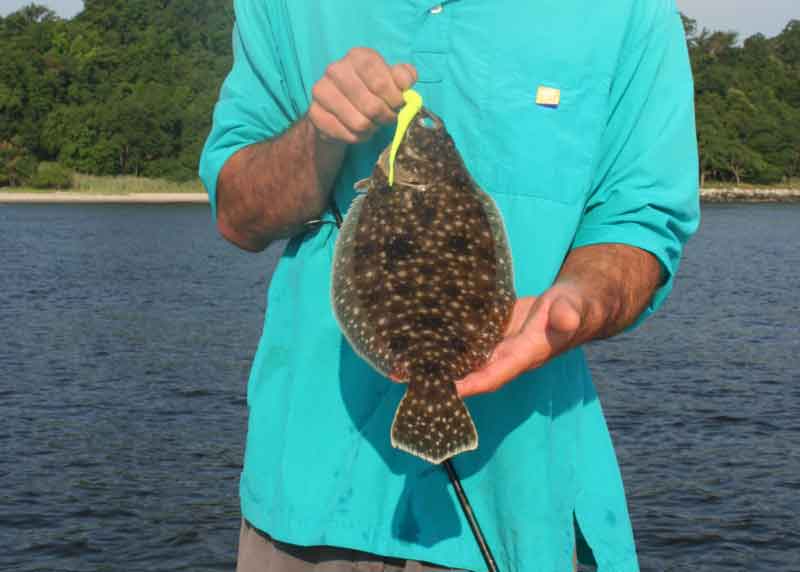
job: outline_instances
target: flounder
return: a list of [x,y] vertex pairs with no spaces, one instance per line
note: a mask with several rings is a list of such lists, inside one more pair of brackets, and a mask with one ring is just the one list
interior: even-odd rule
[[515,300],[511,253],[500,213],[490,196],[480,189],[469,174],[442,120],[423,106],[411,122],[395,156],[393,186],[389,184],[390,147],[382,152],[370,178],[356,185],[361,192],[349,208],[336,243],[332,279],[332,303],[340,328],[356,353],[384,375],[409,384],[391,426],[391,445],[435,464],[478,446],[478,435],[472,419],[453,382],[484,365],[506,330]]

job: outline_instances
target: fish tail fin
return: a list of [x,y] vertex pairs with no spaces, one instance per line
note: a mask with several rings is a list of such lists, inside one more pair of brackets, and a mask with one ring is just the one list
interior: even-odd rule
[[478,445],[478,435],[471,417],[464,403],[457,393],[455,384],[447,379],[426,378],[421,380],[412,376],[406,392],[397,409],[391,429],[391,440],[392,446],[433,463],[438,464],[462,452],[476,449]]

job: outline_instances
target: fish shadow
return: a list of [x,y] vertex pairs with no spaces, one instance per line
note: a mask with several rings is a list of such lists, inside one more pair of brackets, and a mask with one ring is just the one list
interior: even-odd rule
[[[404,488],[393,515],[392,534],[400,540],[429,547],[462,534],[462,518],[456,500],[448,490],[449,480],[444,469],[392,447],[390,440],[390,427],[397,407],[406,390],[405,385],[394,383],[378,373],[353,351],[346,339],[342,337],[340,346],[339,379],[342,399],[355,427],[381,457],[391,472],[405,477]],[[493,456],[500,445],[513,430],[533,415],[547,416],[550,422],[585,399],[575,382],[554,392],[555,382],[543,382],[534,374],[526,374],[495,393],[469,398],[466,402],[478,430],[480,443],[478,450],[463,453],[452,460],[461,480],[466,479],[481,469]],[[555,359],[544,368],[565,368],[566,360]],[[436,518],[436,526],[423,526],[419,522]],[[559,375],[549,375],[550,380],[565,379]],[[498,412],[498,404],[502,404],[503,410]]]

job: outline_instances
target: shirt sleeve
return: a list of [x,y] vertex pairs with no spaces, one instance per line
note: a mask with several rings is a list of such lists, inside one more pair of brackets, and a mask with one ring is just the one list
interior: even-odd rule
[[268,10],[268,3],[254,0],[236,0],[235,5],[236,22],[233,31],[233,66],[222,86],[219,99],[214,109],[212,126],[200,158],[199,175],[208,193],[213,216],[216,218],[216,196],[218,176],[225,162],[237,151],[249,145],[274,137],[287,129],[298,116],[288,92]]
[[674,3],[670,1],[640,3],[656,7],[648,18],[638,18],[633,27],[640,30],[638,39],[633,39],[622,55],[611,86],[609,105],[610,112],[599,149],[592,188],[572,248],[601,243],[619,243],[631,245],[650,252],[661,262],[663,281],[647,308],[632,327],[637,326],[663,303],[670,291],[680,260],[683,245],[696,230],[699,223],[698,159],[694,111],[694,89],[683,27]]

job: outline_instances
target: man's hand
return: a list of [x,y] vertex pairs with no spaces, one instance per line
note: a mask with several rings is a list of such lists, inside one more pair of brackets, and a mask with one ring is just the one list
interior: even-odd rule
[[325,74],[313,87],[313,98],[308,113],[280,136],[241,149],[226,162],[219,175],[217,189],[217,222],[221,235],[245,250],[260,251],[272,241],[291,237],[305,230],[305,223],[320,216],[328,205],[330,190],[344,158],[347,145],[367,140],[379,125],[395,122],[395,110],[403,105],[402,91],[410,87],[416,80],[416,70],[408,64],[389,65],[372,49],[354,48],[342,59],[330,65]]
[[575,249],[568,256],[555,284],[539,297],[520,298],[515,304],[505,338],[496,348],[486,365],[457,383],[459,394],[463,397],[495,391],[525,372],[539,367],[557,355],[593,339],[610,337],[631,325],[648,304],[661,279],[661,265],[652,254],[634,247],[620,244],[600,244]]
[[312,101],[308,114],[310,120],[323,137],[351,144],[368,140],[379,126],[394,123],[396,119],[396,112],[404,103],[402,92],[412,86],[418,77],[414,67],[409,64],[388,65],[376,51],[368,48],[354,48],[343,58],[329,65],[324,76],[312,88]]
[[488,363],[481,369],[469,375],[457,384],[459,395],[463,397],[495,391],[524,372],[539,367],[552,358],[573,347],[573,343],[585,320],[586,304],[577,288],[569,284],[556,284],[540,297],[526,297],[518,299],[512,311],[512,316],[503,341],[496,347]]

